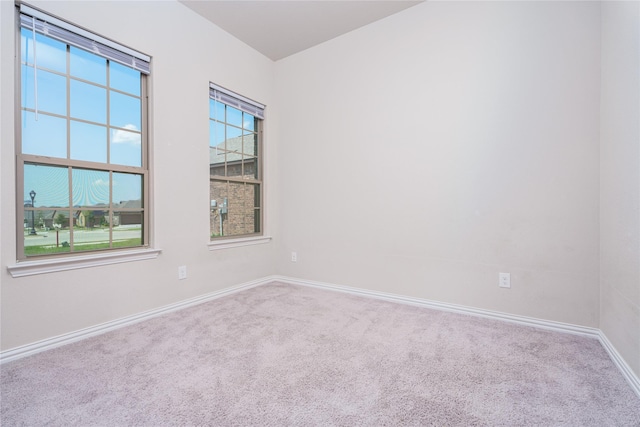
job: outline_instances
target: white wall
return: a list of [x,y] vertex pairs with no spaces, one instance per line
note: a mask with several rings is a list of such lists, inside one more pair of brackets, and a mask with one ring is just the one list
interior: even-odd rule
[[[112,2],[38,1],[31,4],[152,56],[153,75],[151,83],[153,187],[153,230],[154,246],[163,250],[158,259],[12,279],[5,268],[15,263],[15,198],[13,130],[14,116],[14,66],[11,60],[2,60],[0,79],[1,135],[1,249],[2,350],[7,349],[158,307],[273,274],[272,244],[209,252],[207,245],[209,233],[208,140],[208,82],[212,81],[266,104],[272,103],[273,63],[177,2]],[[14,2],[0,1],[1,57],[6,59],[14,56]],[[182,282],[177,279],[178,265],[187,265],[189,277]],[[267,211],[267,228],[272,226],[273,211]],[[268,150],[274,149],[276,144],[268,144]],[[270,150],[266,155],[267,160],[273,156]]]
[[[428,2],[274,64],[176,2],[41,2],[33,4],[153,56],[152,94],[154,245],[164,251],[156,260],[12,279],[5,268],[15,262],[14,97],[14,66],[11,60],[0,62],[0,189],[1,333],[3,350],[171,303],[275,273],[601,328],[636,372],[640,374],[640,211],[639,103],[638,2],[602,3],[602,30],[599,2]],[[207,84],[210,80],[267,104],[266,141],[267,226],[276,243],[223,251],[208,252]],[[0,56],[11,57],[14,47],[13,2],[0,1]],[[512,272],[512,290],[497,288],[497,272]],[[175,267],[186,264],[190,278],[178,282]],[[298,263],[289,262],[292,250],[298,251]]]
[[[278,129],[279,242],[277,259],[279,272],[288,276],[365,288],[594,327],[599,323],[599,170],[600,5],[593,2],[427,2],[275,64],[277,101],[282,122]],[[499,272],[511,272],[512,289],[498,289],[497,282]],[[290,263],[290,251],[298,251],[298,263]]]
[[640,376],[640,2],[602,2],[602,91],[601,124],[601,320],[600,327],[638,376]]

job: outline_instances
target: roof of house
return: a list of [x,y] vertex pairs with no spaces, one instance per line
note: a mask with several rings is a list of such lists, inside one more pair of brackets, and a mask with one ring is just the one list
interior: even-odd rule
[[255,158],[256,144],[255,134],[251,134],[228,139],[214,147],[210,147],[210,166],[217,166],[225,163],[236,162],[243,160],[243,155],[245,161],[252,158]]

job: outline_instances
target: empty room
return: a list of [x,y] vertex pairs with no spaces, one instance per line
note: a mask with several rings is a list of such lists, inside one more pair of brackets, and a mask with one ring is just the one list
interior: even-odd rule
[[155,426],[192,425],[327,426],[436,425],[640,426],[640,1],[176,1],[1,1],[0,6],[0,425]]

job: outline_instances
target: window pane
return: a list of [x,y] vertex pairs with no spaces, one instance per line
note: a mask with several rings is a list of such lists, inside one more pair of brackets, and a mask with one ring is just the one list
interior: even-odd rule
[[[219,181],[211,181],[210,193],[211,199],[216,201],[216,207],[212,208],[210,220],[211,230],[211,237],[242,235],[255,233],[260,231],[260,212],[259,208],[260,192],[260,186],[255,184],[249,184]],[[224,209],[224,202],[226,198],[226,209]]]
[[225,104],[224,104],[212,99],[210,99],[210,117],[219,121],[225,121]]
[[225,144],[227,165],[226,176],[233,177],[238,177],[242,176],[242,162],[243,138],[240,134],[240,130],[227,125],[227,132],[235,134],[236,136],[227,139]]
[[240,138],[242,135],[242,130],[239,128],[227,125],[226,127],[225,125],[225,134],[226,140],[232,140],[230,139]]
[[73,243],[73,251],[83,251],[105,249],[110,248],[110,227],[109,214],[108,210],[82,210],[77,213],[76,225],[72,231]]
[[[65,77],[42,70],[38,70],[37,77],[38,93],[37,106],[39,113],[44,111],[62,115],[66,115],[67,108],[66,103],[66,81]],[[22,72],[21,76],[22,82],[22,86],[21,103],[24,108],[36,109],[35,99],[34,78],[34,68],[22,65]]]
[[245,158],[243,161],[243,178],[248,179],[258,179],[258,167],[256,158]]
[[243,183],[228,182],[228,217],[226,223],[226,228],[225,235],[238,235],[254,233],[254,221],[255,217],[254,202],[254,188]]
[[225,149],[227,154],[226,159],[227,162],[237,162],[242,160],[242,141],[241,130],[237,128],[226,125],[226,134]]
[[24,164],[24,189],[23,200],[27,203],[31,204],[31,191],[35,192],[34,203],[34,207],[69,207],[69,201],[68,167],[48,166],[33,164]]
[[140,99],[112,91],[110,91],[110,125],[112,126],[130,129],[140,131],[141,127],[141,103]]
[[210,120],[210,147],[215,147],[213,146],[219,145],[223,143],[225,139],[225,128],[224,124],[214,121]]
[[72,193],[73,206],[81,208],[88,207],[108,207],[109,203],[109,173],[104,171],[98,171],[94,170],[73,168],[72,173],[72,183],[73,195]]
[[[26,256],[44,255],[49,254],[70,252],[69,210],[45,210],[34,212],[36,225],[35,229],[30,228],[31,220],[31,212],[25,211],[25,235],[24,244]],[[36,234],[33,234],[34,230]]]
[[249,157],[252,158],[258,156],[258,142],[256,134],[252,134],[243,136],[243,153],[245,158]]
[[255,117],[246,113],[243,113],[243,128],[246,130],[250,131],[254,131],[256,127],[255,125],[256,119]]
[[[226,195],[228,199],[228,213],[222,217],[223,221],[224,236],[250,234],[260,232],[260,185],[228,182],[230,183],[225,183]],[[219,225],[215,224],[214,217],[216,212],[212,212],[212,229],[219,230]],[[215,181],[212,181],[212,190],[214,187]],[[218,187],[223,183],[217,183]]]
[[139,246],[143,244],[143,214],[139,211],[115,211],[113,217],[113,232],[112,230],[113,247],[126,247]]
[[112,202],[115,208],[123,209],[124,208],[142,208],[142,190],[143,180],[142,175],[137,174],[119,173],[113,172],[113,190]]
[[[223,181],[218,181],[210,180],[210,199],[211,203],[210,220],[210,237],[212,238],[219,237],[224,235],[224,226],[227,216],[227,206],[228,202],[227,193],[227,183]],[[227,199],[227,204],[225,204],[225,199]]]
[[254,201],[253,206],[255,208],[259,208],[261,205],[260,201],[261,197],[260,188],[260,184],[247,184],[247,186],[251,189],[249,190],[254,197]]
[[38,114],[38,120],[36,120],[34,113],[23,111],[22,132],[22,153],[27,154],[39,155],[51,157],[67,158],[67,128],[65,119],[58,118],[43,114]]
[[210,175],[223,176],[225,175],[225,150],[217,147],[210,147],[209,151],[210,159]]
[[82,122],[77,122],[72,120],[70,124],[70,147],[72,159],[106,163],[107,159],[107,128],[103,126],[87,124]]
[[[25,211],[25,227],[24,246],[25,256],[30,256],[45,255],[50,254],[70,252],[70,233],[68,228],[48,227],[35,229],[36,234],[32,234],[33,229],[30,227],[31,221],[31,212]],[[50,220],[47,214],[43,214],[45,223]],[[38,224],[38,218],[34,221]],[[64,213],[68,216],[67,212]]]
[[[41,34],[36,34],[36,53],[37,65],[39,69],[46,68],[66,74],[66,44],[55,40]],[[23,28],[21,30],[21,59],[23,63],[34,64],[34,59],[33,32]]]
[[111,132],[110,157],[110,161],[112,164],[116,164],[132,166],[142,166],[142,152],[141,135],[140,133],[117,129],[112,129]]
[[91,81],[102,85],[106,85],[107,63],[106,59],[78,48],[71,46],[70,49],[70,73],[72,76]]
[[260,184],[247,184],[247,188],[250,194],[252,194],[254,199],[253,219],[254,221],[254,232],[258,234],[261,230],[261,213],[260,209],[261,201]]
[[242,127],[242,113],[241,111],[230,106],[226,106],[226,122],[229,124],[234,125],[238,127]]
[[119,90],[130,93],[137,96],[140,96],[140,90],[141,86],[140,79],[140,72],[128,67],[112,61],[109,61],[109,68],[110,87]]
[[106,124],[106,90],[102,88],[75,80],[71,80],[70,88],[71,98],[70,106],[71,108],[71,117],[96,122],[102,124]]
[[258,150],[257,134],[251,134],[243,137],[243,177],[249,179],[258,179],[258,164],[257,160]]

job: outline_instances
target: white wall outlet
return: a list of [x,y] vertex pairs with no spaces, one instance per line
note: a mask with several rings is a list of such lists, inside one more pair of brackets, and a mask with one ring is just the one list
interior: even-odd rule
[[186,279],[187,277],[187,267],[185,266],[179,266],[178,269],[178,279],[181,280]]
[[297,252],[293,251],[292,253],[291,251],[291,261],[293,262],[297,262]]
[[511,287],[510,280],[510,273],[499,273],[499,287],[504,288],[509,288]]

